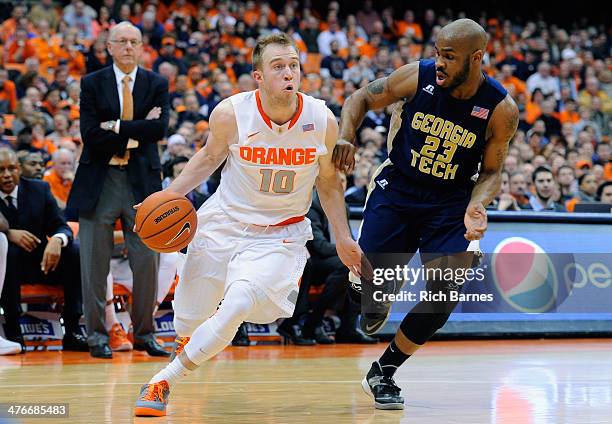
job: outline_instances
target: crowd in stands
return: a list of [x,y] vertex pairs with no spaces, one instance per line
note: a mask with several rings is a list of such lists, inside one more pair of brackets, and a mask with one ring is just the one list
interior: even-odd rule
[[[106,45],[109,29],[120,21],[130,21],[143,32],[142,66],[157,72],[169,80],[171,111],[168,135],[159,144],[166,186],[182,169],[186,161],[205,144],[209,133],[208,118],[220,101],[238,92],[257,88],[251,74],[251,52],[258,36],[278,31],[289,33],[299,46],[303,72],[301,91],[323,100],[339,118],[344,100],[357,89],[407,63],[435,57],[434,43],[439,29],[449,21],[466,16],[460,11],[447,10],[441,15],[429,9],[419,16],[399,2],[395,6],[376,10],[374,2],[367,0],[355,15],[343,10],[337,1],[328,2],[327,9],[314,10],[297,1],[287,1],[281,9],[273,9],[266,1],[164,0],[129,1],[103,0],[97,9],[81,0],[66,2],[43,0],[28,5],[19,1],[1,9],[0,22],[0,145],[16,150],[25,176],[47,180],[60,208],[64,210],[82,147],[79,125],[79,81],[82,76],[112,64]],[[477,20],[490,35],[484,62],[486,72],[504,86],[519,106],[520,126],[510,145],[504,168],[502,189],[490,208],[500,210],[573,211],[577,203],[598,201],[612,203],[612,68],[610,28],[579,23],[565,29],[552,22],[532,21],[527,17],[505,17],[483,14],[469,17]],[[382,110],[369,111],[357,135],[358,159],[354,172],[348,176],[347,204],[364,205],[368,182],[376,167],[386,159],[390,116],[397,104]],[[188,196],[199,206],[216,190],[221,175],[219,171]],[[69,210],[65,212],[68,219],[76,220]]]
[[[63,203],[80,153],[79,114],[79,80],[82,75],[112,64],[105,47],[110,26],[127,19],[142,29],[145,54],[142,65],[167,77],[170,83],[172,110],[168,139],[160,144],[167,177],[171,177],[176,157],[191,157],[207,140],[209,114],[220,101],[239,91],[255,89],[249,56],[257,36],[276,31],[286,31],[297,41],[303,64],[302,91],[324,100],[338,117],[345,99],[358,88],[408,62],[434,57],[433,44],[440,26],[464,14],[447,10],[442,16],[429,9],[421,16],[399,7],[376,10],[370,0],[355,14],[347,14],[335,0],[329,3],[327,10],[312,10],[290,0],[281,10],[273,10],[267,2],[210,1],[190,2],[185,0],[132,2],[105,1],[96,9],[79,0],[63,5],[45,0],[30,7],[18,3],[2,18],[0,48],[0,143],[22,150],[40,150],[46,163],[46,177],[59,201]],[[565,29],[552,23],[504,19],[484,13],[478,19],[490,36],[485,62],[486,73],[500,81],[518,103],[521,115],[520,127],[512,141],[506,165],[508,183],[492,207],[500,209],[572,210],[577,202],[597,200],[597,189],[612,178],[610,144],[612,101],[612,66],[608,28],[584,25]],[[347,202],[356,205],[363,204],[368,178],[386,156],[386,140],[392,108],[369,112],[358,135],[358,166],[348,180]],[[552,173],[551,197],[540,203],[533,171],[540,166],[548,167]],[[66,159],[71,151],[73,166],[54,167],[52,157],[61,148]],[[200,194],[208,197],[219,181],[203,185]],[[594,189],[579,182],[595,178]],[[560,179],[559,169],[574,174]],[[524,185],[511,183],[515,180],[524,180]]]

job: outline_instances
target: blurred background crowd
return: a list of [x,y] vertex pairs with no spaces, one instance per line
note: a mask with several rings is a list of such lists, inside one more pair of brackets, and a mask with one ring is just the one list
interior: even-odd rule
[[[415,12],[401,6],[379,8],[371,1],[364,1],[356,12],[344,10],[336,0],[318,8],[296,1],[284,2],[281,8],[262,1],[169,1],[122,2],[107,0],[93,4],[76,0],[67,4],[46,0],[30,4],[15,3],[0,10],[0,143],[18,150],[25,171],[47,179],[60,206],[65,204],[81,147],[79,128],[79,78],[112,63],[105,47],[110,26],[127,19],[142,29],[144,45],[142,64],[169,79],[172,110],[168,137],[159,144],[167,183],[182,170],[186,160],[205,144],[208,134],[208,117],[218,103],[232,94],[257,88],[251,76],[251,51],[257,36],[281,30],[290,34],[299,46],[303,68],[302,91],[324,100],[339,118],[344,100],[358,88],[406,63],[433,57],[436,35],[442,25],[465,14],[457,10]],[[521,122],[506,160],[502,192],[491,208],[506,210],[574,210],[576,203],[612,198],[612,159],[610,143],[612,102],[612,66],[609,27],[593,25],[585,21],[564,27],[537,19],[504,17],[481,11],[481,16],[475,16],[490,35],[485,62],[486,72],[500,81],[519,104]],[[392,107],[368,113],[358,134],[358,166],[348,178],[347,201],[354,206],[364,203],[368,178],[387,155],[386,140]],[[218,186],[218,172],[192,196],[202,203]]]

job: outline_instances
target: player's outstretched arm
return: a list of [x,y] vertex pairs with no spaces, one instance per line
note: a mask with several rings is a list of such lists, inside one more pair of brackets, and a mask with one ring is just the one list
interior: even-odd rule
[[418,84],[418,75],[419,63],[415,62],[398,68],[387,77],[376,80],[361,88],[348,97],[343,105],[340,124],[340,136],[334,151],[332,161],[338,169],[350,172],[354,167],[354,159],[355,149],[353,145],[356,133],[368,110],[376,110],[394,103],[405,98],[411,99],[415,94]]
[[343,187],[337,171],[332,162],[332,152],[338,136],[338,125],[332,112],[328,110],[327,128],[326,135],[326,144],[328,151],[326,155],[319,158],[319,174],[316,181],[316,186],[321,204],[329,221],[336,238],[336,248],[340,259],[351,271],[357,275],[361,275],[361,260],[362,252],[359,246],[353,239],[351,235],[347,220]]
[[494,110],[489,126],[489,136],[486,141],[481,168],[478,179],[472,193],[471,199],[467,209],[464,221],[467,229],[465,236],[470,241],[482,238],[487,227],[486,212],[485,208],[493,199],[499,191],[501,184],[501,175],[504,161],[507,155],[509,142],[515,134],[518,124],[518,109],[511,97],[507,96]]
[[229,145],[236,141],[237,133],[237,129],[234,110],[230,100],[224,100],[214,109],[210,117],[209,124],[210,132],[205,146],[194,155],[189,161],[181,173],[170,185],[166,190],[176,192],[182,195],[186,195],[208,178],[221,164],[227,157],[229,153]]

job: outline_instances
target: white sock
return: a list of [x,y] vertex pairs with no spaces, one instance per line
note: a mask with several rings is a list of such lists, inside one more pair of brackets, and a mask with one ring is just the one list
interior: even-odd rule
[[168,384],[171,387],[178,382],[178,380],[187,376],[192,372],[183,365],[177,356],[173,361],[169,363],[166,367],[156,374],[148,383],[151,384],[159,382],[165,380]]

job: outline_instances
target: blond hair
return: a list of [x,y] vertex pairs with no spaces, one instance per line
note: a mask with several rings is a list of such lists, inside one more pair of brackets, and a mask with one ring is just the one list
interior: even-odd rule
[[292,37],[285,33],[281,32],[267,35],[259,38],[253,50],[252,57],[253,70],[261,70],[263,65],[262,58],[264,50],[268,45],[275,44],[283,46],[292,46],[299,55],[299,51],[295,42]]

